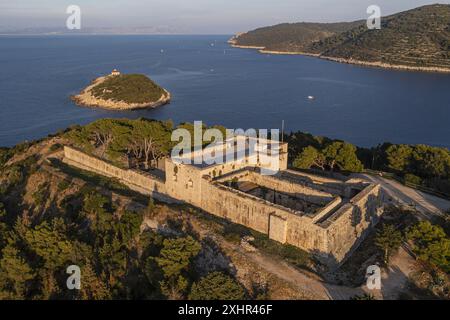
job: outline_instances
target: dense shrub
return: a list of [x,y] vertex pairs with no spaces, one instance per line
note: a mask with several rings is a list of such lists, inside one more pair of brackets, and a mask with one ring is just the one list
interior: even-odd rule
[[197,282],[193,284],[190,295],[189,294],[189,299],[194,300],[243,300],[246,296],[244,288],[233,278],[223,273],[219,272],[214,272],[209,274],[205,277],[201,279]]

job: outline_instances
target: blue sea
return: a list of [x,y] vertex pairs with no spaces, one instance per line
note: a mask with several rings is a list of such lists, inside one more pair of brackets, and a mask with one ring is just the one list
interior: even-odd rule
[[[3,36],[0,41],[0,146],[10,146],[26,140],[38,139],[74,124],[85,124],[97,119],[107,117],[172,119],[175,123],[200,120],[210,125],[219,124],[232,128],[280,128],[284,119],[287,131],[297,130],[344,140],[362,146],[374,146],[383,142],[422,144],[450,147],[450,75],[394,71],[341,64],[310,57],[260,54],[256,51],[231,48],[227,43],[229,36],[21,36],[15,37]],[[110,72],[114,67],[125,73],[144,73],[171,92],[173,96],[172,104],[153,110],[117,112],[78,107],[69,98],[87,85],[92,79]],[[309,100],[307,96],[314,96],[315,100]]]

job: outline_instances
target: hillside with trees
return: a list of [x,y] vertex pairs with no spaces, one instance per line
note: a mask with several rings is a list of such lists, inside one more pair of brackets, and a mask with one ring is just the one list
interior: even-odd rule
[[360,172],[364,169],[381,171],[391,174],[392,177],[409,186],[419,188],[423,188],[428,192],[437,193],[438,196],[450,198],[450,151],[446,148],[435,147],[424,145],[400,145],[387,143],[371,148],[361,148],[344,141],[330,139],[300,132],[295,132],[287,135],[286,140],[289,144],[290,159],[293,167],[304,170],[313,169],[326,172]]
[[290,24],[285,24],[259,29],[237,36],[233,41],[236,45],[263,47],[267,50],[285,52],[303,52],[347,62],[357,61],[398,66],[404,66],[416,68],[437,68],[450,69],[450,5],[436,4],[421,7],[381,18],[381,29],[368,30],[365,21],[357,21],[352,23],[330,24],[312,24],[308,23]]
[[[172,147],[171,132],[178,126],[193,131],[193,125],[187,122],[174,127],[171,121],[112,119],[101,119],[85,126],[75,126],[44,139],[21,144],[11,148],[0,148],[0,299],[231,299],[312,298],[307,294],[291,288],[272,275],[256,269],[257,265],[237,254],[236,249],[244,238],[263,255],[267,255],[303,270],[321,270],[310,254],[292,246],[280,244],[257,232],[207,214],[187,205],[167,205],[140,195],[116,180],[71,167],[51,156],[61,152],[63,145],[70,145],[120,166],[136,167],[151,172],[157,170],[157,160],[169,155]],[[341,173],[356,172],[369,168],[383,168],[406,178],[412,175],[424,185],[430,183],[449,184],[450,156],[447,149],[419,145],[415,146],[386,144],[370,149],[359,148],[347,142],[296,132],[287,136],[291,165],[299,169],[327,173]],[[449,234],[448,221],[440,225],[403,220],[409,216],[401,212],[396,219],[388,218],[385,223],[394,224],[394,228],[382,224],[374,237],[367,243],[386,265],[399,247],[399,243],[406,241],[428,271],[429,278],[423,279],[423,273],[418,274],[418,280],[426,287],[431,283],[443,282],[446,287],[449,268]],[[74,264],[81,268],[84,280],[81,291],[66,290],[66,267]],[[364,245],[347,264],[361,266],[358,259],[367,249]],[[435,296],[446,296],[441,284],[434,287]],[[355,275],[350,268],[347,275]]]
[[267,50],[275,51],[298,52],[311,52],[311,46],[316,42],[347,31],[352,29],[358,26],[363,25],[364,21],[358,21],[356,22],[330,23],[309,23],[305,22],[297,23],[286,23],[268,27],[259,28],[239,35],[234,38],[235,44],[240,46],[259,47],[263,47]]
[[[189,216],[185,208],[172,208],[132,192],[118,181],[71,168],[58,161],[48,162],[45,157],[61,150],[62,143],[69,143],[66,135],[76,128],[68,131],[46,139],[1,150],[0,173],[0,300],[33,299],[72,299],[93,300],[116,299],[183,299],[197,295],[198,289],[207,283],[211,286],[226,283],[229,288],[234,288],[234,292],[210,291],[224,299],[247,298],[248,292],[238,281],[228,266],[214,261],[227,261],[214,242],[204,241],[188,221],[181,218]],[[66,268],[71,265],[78,265],[81,270],[81,290],[68,290],[66,286],[67,275]],[[151,221],[161,223],[165,232],[147,226]]]
[[[242,230],[224,219],[213,219],[201,211],[187,205],[168,205],[149,198],[131,190],[117,180],[68,166],[58,159],[49,156],[60,153],[63,145],[72,145],[90,154],[127,166],[127,153],[134,165],[146,170],[153,170],[154,160],[167,155],[171,147],[170,134],[174,128],[171,121],[103,119],[85,126],[75,126],[40,140],[21,144],[11,148],[0,148],[0,300],[41,300],[168,299],[218,299],[225,300],[267,298],[307,298],[306,293],[294,290],[262,271],[255,273],[255,266],[235,253],[236,230]],[[273,253],[279,252],[291,261],[306,263],[309,255],[301,250],[275,243],[264,235],[253,232],[262,249],[270,243]],[[67,277],[66,268],[75,264],[81,268],[81,290],[68,290],[66,284]],[[192,124],[185,123],[180,126],[189,130],[193,128]],[[254,275],[248,276],[247,267]],[[237,270],[245,276],[238,276]]]

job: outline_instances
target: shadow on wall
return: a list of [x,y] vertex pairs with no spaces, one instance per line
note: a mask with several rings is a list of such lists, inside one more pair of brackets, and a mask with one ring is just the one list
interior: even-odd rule
[[368,228],[373,228],[379,222],[379,218],[377,214],[378,209],[381,205],[380,198],[372,194],[370,194],[364,206],[365,211],[364,218],[363,215],[363,210],[358,206],[353,207],[351,222],[352,227],[356,227],[363,222],[363,218],[365,223],[368,223]]
[[182,204],[186,202],[181,201],[170,196],[164,193],[159,192],[159,189],[157,185],[155,185],[154,190],[151,192],[150,197],[157,200],[170,204]]
[[[354,233],[356,238],[353,244],[340,262],[332,253],[326,253],[316,250],[312,251],[312,254],[317,257],[318,261],[325,265],[326,271],[336,271],[354,252],[361,244],[368,234],[374,231],[374,228],[380,219],[377,214],[379,199],[380,198],[374,195],[369,195],[368,199],[365,204],[365,213],[364,218],[361,208],[357,206],[353,207],[351,218],[351,225],[354,229]],[[361,223],[367,224],[367,227],[360,227]]]

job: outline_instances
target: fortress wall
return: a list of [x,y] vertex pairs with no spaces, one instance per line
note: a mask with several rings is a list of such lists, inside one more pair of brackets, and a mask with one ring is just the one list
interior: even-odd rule
[[212,178],[214,178],[229,174],[242,169],[248,166],[248,164],[247,160],[232,162],[211,166],[202,170],[203,174],[204,175],[208,175]]
[[312,219],[313,223],[315,223],[322,219],[328,214],[332,212],[334,210],[339,206],[340,206],[342,202],[342,198],[338,196],[339,197],[337,197],[313,216]]
[[314,224],[310,218],[309,218],[291,214],[287,216],[287,243],[292,245],[317,254],[323,254],[328,252],[328,243],[327,234],[326,230],[315,224]]
[[291,181],[296,184],[302,184],[310,187],[317,190],[328,193],[341,196],[341,197],[346,198],[349,196],[349,186],[342,181],[335,179],[317,176],[301,172],[290,170],[286,170],[279,173],[280,178]]
[[275,214],[284,218],[287,214],[286,209],[279,206],[275,206],[268,202],[256,197],[251,196],[236,190],[217,184],[212,183],[205,178],[202,184],[202,189],[205,194],[202,200],[202,209],[220,217],[227,219],[235,223],[240,224],[258,231],[265,234],[269,233],[269,215]]
[[360,244],[367,234],[379,221],[382,205],[381,199],[380,186],[376,185],[371,185],[354,198],[358,201],[345,205],[320,225],[327,230],[327,235],[329,247],[329,253],[338,263],[346,259]]
[[298,184],[288,180],[284,180],[277,176],[266,176],[253,172],[251,172],[249,176],[244,179],[253,182],[258,185],[281,192],[287,193],[305,201],[318,205],[323,206],[334,200],[334,196],[332,194],[314,189],[304,185]]
[[[218,184],[213,184],[204,178],[202,189],[207,195],[202,199],[202,209],[220,217],[227,219],[235,223],[240,224],[265,234],[268,234],[270,238],[283,243],[288,243],[309,251],[316,251],[325,252],[327,248],[326,230],[312,223],[311,219],[306,217],[301,216],[292,210],[271,203],[225,186]],[[277,219],[270,219],[275,216]],[[280,225],[284,222],[284,226]]]
[[199,168],[190,165],[178,164],[173,163],[170,159],[166,159],[166,192],[172,197],[192,204],[201,207],[202,191],[202,172]]
[[[173,202],[173,198],[190,203],[212,214],[229,220],[268,235],[272,239],[284,243],[290,244],[314,253],[323,259],[329,266],[339,265],[356,249],[372,227],[378,222],[381,211],[382,199],[379,185],[370,185],[340,208],[342,201],[339,197],[335,198],[312,219],[302,213],[266,201],[204,178],[204,171],[196,167],[187,165],[175,165],[170,161],[166,161],[166,181],[146,173],[134,170],[122,169],[70,147],[64,147],[64,161],[73,166],[118,179],[132,189],[165,201]],[[270,188],[278,187],[296,192],[302,188],[303,192],[309,192],[304,185],[294,186],[291,181],[283,182],[278,178],[261,176],[251,171],[241,171],[235,175],[251,175],[255,180],[266,183],[273,180],[275,185]],[[174,179],[175,167],[179,168]]]
[[120,168],[95,157],[86,154],[71,147],[65,146],[64,149],[64,162],[79,168],[97,173],[109,177],[118,179],[132,189],[145,194],[155,196],[156,199],[159,196],[165,200],[168,198],[164,196],[166,193],[165,183],[157,177],[144,172],[133,170]]

